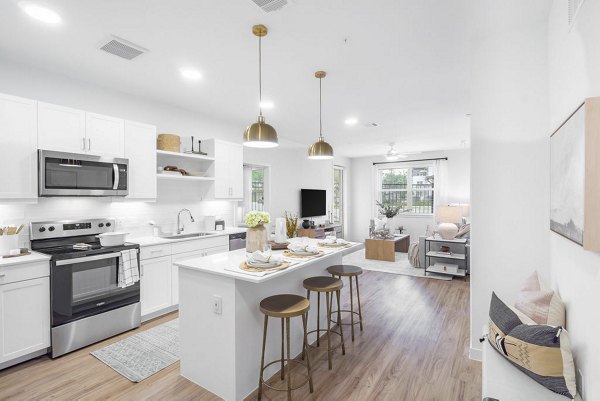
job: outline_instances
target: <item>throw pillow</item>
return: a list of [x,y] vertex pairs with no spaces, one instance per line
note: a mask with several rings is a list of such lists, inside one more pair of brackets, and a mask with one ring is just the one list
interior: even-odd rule
[[489,313],[490,317],[488,339],[493,347],[516,367],[537,382],[554,392],[573,399],[576,394],[575,370],[567,331],[560,327],[536,324],[532,325],[523,323],[519,315],[503,302],[493,292]]
[[539,324],[546,324],[554,326],[564,326],[566,321],[564,305],[559,295],[551,289],[545,287],[539,278],[536,270],[531,276],[527,278],[518,296],[514,307],[523,313]]

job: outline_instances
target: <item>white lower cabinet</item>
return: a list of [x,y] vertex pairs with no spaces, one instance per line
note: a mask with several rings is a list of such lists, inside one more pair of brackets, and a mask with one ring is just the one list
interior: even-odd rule
[[173,310],[179,304],[179,268],[174,264],[183,260],[196,258],[229,251],[227,236],[216,236],[201,239],[178,242],[166,245],[154,245],[142,247],[140,252],[141,258],[141,312],[143,320],[155,317]]
[[50,347],[50,300],[49,277],[41,277],[33,279],[18,281],[0,285],[0,364]]
[[140,292],[141,312],[142,316],[148,315],[170,307],[172,305],[171,300],[171,256],[160,257],[141,261]]

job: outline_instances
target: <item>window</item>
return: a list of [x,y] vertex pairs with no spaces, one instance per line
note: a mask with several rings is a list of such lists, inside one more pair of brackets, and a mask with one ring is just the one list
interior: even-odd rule
[[333,175],[333,194],[332,217],[332,222],[335,224],[342,224],[343,222],[344,207],[343,194],[344,189],[343,182],[344,176],[344,171],[343,167],[338,166],[334,166]]
[[265,166],[256,166],[244,165],[244,208],[245,212],[252,211],[263,211],[268,210],[268,187],[269,167]]
[[425,165],[423,166],[408,166],[381,168],[377,169],[377,200],[382,203],[392,205],[400,208],[400,213],[407,214],[424,215],[433,214],[434,208],[434,169],[433,165]]
[[265,198],[264,193],[264,168],[252,168],[251,173],[251,210],[256,211],[264,211],[264,202]]

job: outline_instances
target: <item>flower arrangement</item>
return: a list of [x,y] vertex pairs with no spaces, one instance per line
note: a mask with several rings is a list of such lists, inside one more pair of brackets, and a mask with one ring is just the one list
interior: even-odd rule
[[246,214],[244,218],[245,224],[249,227],[256,227],[256,226],[270,223],[270,214],[266,212],[255,211],[251,211]]
[[400,211],[400,207],[394,206],[391,204],[386,202],[382,203],[378,201],[376,203],[379,208],[379,213],[384,216],[388,218],[392,218],[396,216],[399,212]]
[[298,214],[296,213],[288,213],[286,210],[285,214],[287,238],[291,238],[295,237],[297,228],[298,220]]

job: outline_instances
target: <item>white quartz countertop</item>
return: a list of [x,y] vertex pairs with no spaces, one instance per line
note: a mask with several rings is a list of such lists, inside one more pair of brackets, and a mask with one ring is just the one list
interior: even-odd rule
[[205,236],[171,239],[153,236],[129,237],[125,238],[127,242],[139,244],[141,247],[148,246],[172,243],[210,238],[221,236],[227,236],[231,234],[240,233],[246,232],[247,229],[242,227],[228,227],[223,230],[213,231],[202,231],[212,235]]
[[[175,263],[179,267],[222,276],[235,279],[256,283],[262,283],[277,277],[284,275],[327,257],[331,255],[338,254],[347,255],[365,247],[362,243],[349,242],[350,246],[338,249],[334,248],[319,248],[326,253],[321,257],[310,259],[283,259],[292,263],[288,268],[261,276],[248,273],[234,271],[246,260],[246,249],[241,249],[228,252],[180,261]],[[281,257],[284,251],[272,251],[273,256]],[[311,245],[315,245],[320,241],[311,239]]]
[[31,252],[30,255],[15,257],[7,258],[0,258],[0,268],[9,266],[22,264],[33,263],[43,261],[50,261],[50,256],[35,252]]

